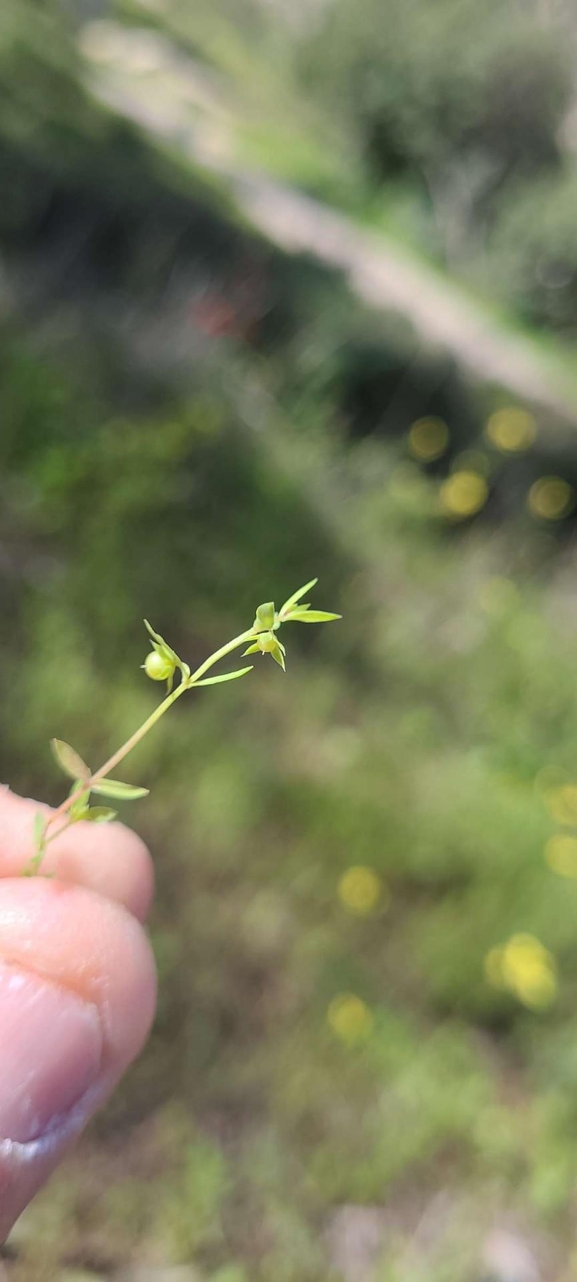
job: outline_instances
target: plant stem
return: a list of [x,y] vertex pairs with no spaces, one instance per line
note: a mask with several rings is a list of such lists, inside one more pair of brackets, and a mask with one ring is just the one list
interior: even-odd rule
[[240,646],[255,640],[256,635],[252,627],[238,636],[213,653],[195,672],[193,672],[186,683],[187,688],[193,686],[214,664]]
[[[146,735],[182,694],[193,688],[202,677],[220,660],[239,647],[255,639],[254,629],[249,629],[238,636],[217,650],[206,660],[172,692],[161,702],[153,712],[125,743],[95,772],[83,784],[84,790],[89,791],[102,780],[119,764]],[[75,799],[74,795],[67,798],[53,813],[47,823],[46,831],[67,814]],[[68,827],[70,823],[66,823],[50,836],[46,838],[46,844],[52,841]]]

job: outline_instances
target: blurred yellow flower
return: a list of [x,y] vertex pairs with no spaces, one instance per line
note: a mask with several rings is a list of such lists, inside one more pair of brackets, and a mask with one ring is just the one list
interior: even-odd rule
[[539,518],[549,520],[557,520],[563,518],[571,509],[574,503],[574,489],[563,479],[555,476],[541,478],[532,485],[527,496],[527,504],[531,514]]
[[548,787],[543,794],[545,803],[554,821],[561,825],[571,826],[577,823],[577,783],[568,783],[558,787]]
[[537,793],[539,793],[547,803],[549,793],[558,790],[567,782],[569,778],[566,771],[561,767],[551,764],[543,767],[539,770],[534,780],[534,786]]
[[352,993],[343,993],[334,998],[328,1007],[327,1016],[327,1021],[330,1027],[339,1039],[351,1046],[365,1040],[372,1032],[374,1025],[374,1019],[372,1013],[362,999]]
[[484,505],[488,497],[488,487],[485,478],[476,472],[466,470],[455,472],[444,481],[440,488],[440,500],[442,509],[446,515],[454,519],[464,519],[477,513]]
[[556,834],[549,839],[545,847],[545,858],[552,870],[563,876],[571,878],[577,878],[577,838],[564,834]]
[[537,430],[535,420],[530,413],[520,408],[510,407],[495,412],[489,417],[486,427],[486,436],[495,447],[504,452],[520,452],[529,448],[535,438]]
[[408,439],[410,453],[420,461],[429,462],[439,458],[445,451],[449,442],[449,432],[446,424],[440,419],[432,417],[427,417],[415,421],[410,428]]
[[366,866],[353,866],[348,869],[339,880],[337,891],[339,899],[346,910],[358,916],[368,916],[376,909],[377,905],[383,906],[383,901],[388,903],[388,892],[380,878],[374,870]]
[[557,994],[557,980],[555,959],[536,937],[528,934],[518,934],[511,937],[505,945],[491,950],[485,958],[485,971],[488,981],[494,986],[508,989],[525,1005],[533,1009],[541,1009],[551,1004]]
[[451,465],[451,472],[474,472],[486,478],[490,476],[492,469],[492,464],[488,455],[480,449],[468,449],[460,452],[453,459]]

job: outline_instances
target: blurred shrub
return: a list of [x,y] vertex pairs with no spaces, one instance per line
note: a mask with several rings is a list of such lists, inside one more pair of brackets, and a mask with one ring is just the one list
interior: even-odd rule
[[526,321],[572,335],[577,327],[577,174],[571,169],[558,177],[530,185],[524,185],[503,204],[490,245],[492,260],[492,276],[500,292]]
[[376,182],[411,173],[427,188],[449,255],[488,216],[495,193],[523,174],[534,174],[559,162],[558,129],[569,99],[571,84],[570,64],[561,34],[546,28],[525,9],[497,0],[481,6],[474,0],[389,0],[385,6],[377,0],[341,1],[327,9],[325,20],[303,53],[304,75],[350,123]]

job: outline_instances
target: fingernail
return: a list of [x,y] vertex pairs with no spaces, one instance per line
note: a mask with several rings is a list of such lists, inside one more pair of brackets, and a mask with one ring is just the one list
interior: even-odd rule
[[103,1050],[103,1033],[97,1009],[66,989],[45,981],[27,971],[0,963],[0,1139],[25,1143],[39,1138],[74,1106],[99,1075]]

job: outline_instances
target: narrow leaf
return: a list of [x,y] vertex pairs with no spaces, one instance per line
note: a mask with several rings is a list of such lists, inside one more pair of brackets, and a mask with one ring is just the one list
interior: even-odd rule
[[164,639],[161,635],[155,632],[151,626],[148,620],[144,619],[144,623],[146,628],[150,635],[158,644],[163,645],[165,644]]
[[290,597],[287,600],[284,604],[280,612],[281,614],[285,614],[287,610],[290,610],[292,606],[298,602],[306,593],[318,583],[318,578],[314,578],[307,583]]
[[96,793],[100,795],[120,800],[135,800],[143,797],[149,795],[149,790],[144,788],[109,779],[104,779],[92,785],[92,790]]
[[43,850],[44,845],[47,820],[44,814],[37,812],[34,817],[33,830],[35,850],[39,852]]
[[314,610],[298,612],[290,615],[289,621],[297,621],[303,623],[318,623],[341,619],[343,617],[339,614]]
[[90,776],[90,769],[76,751],[69,745],[65,742],[58,739],[52,739],[50,746],[55,759],[63,771],[76,782],[79,781],[86,781]]
[[245,657],[254,653],[260,653],[260,647],[258,642],[255,642],[246,649],[243,653],[241,657]]
[[249,672],[253,670],[252,664],[248,667],[228,673],[194,682],[194,688],[202,686],[207,686],[221,683],[240,678]]
[[107,807],[101,806],[95,806],[88,810],[84,819],[97,823],[111,822],[117,818],[117,812]]
[[281,650],[279,645],[278,651],[276,648],[269,652],[274,660],[281,666],[282,670],[286,672],[286,668],[284,654]]
[[77,805],[70,810],[70,822],[76,822],[87,819],[89,814],[89,805]]
[[23,876],[29,878],[36,876],[40,868],[46,853],[41,849],[30,859],[23,871]]
[[72,819],[76,820],[84,818],[90,801],[90,793],[87,789],[86,791],[74,792],[73,794],[75,798],[70,810],[70,815]]

